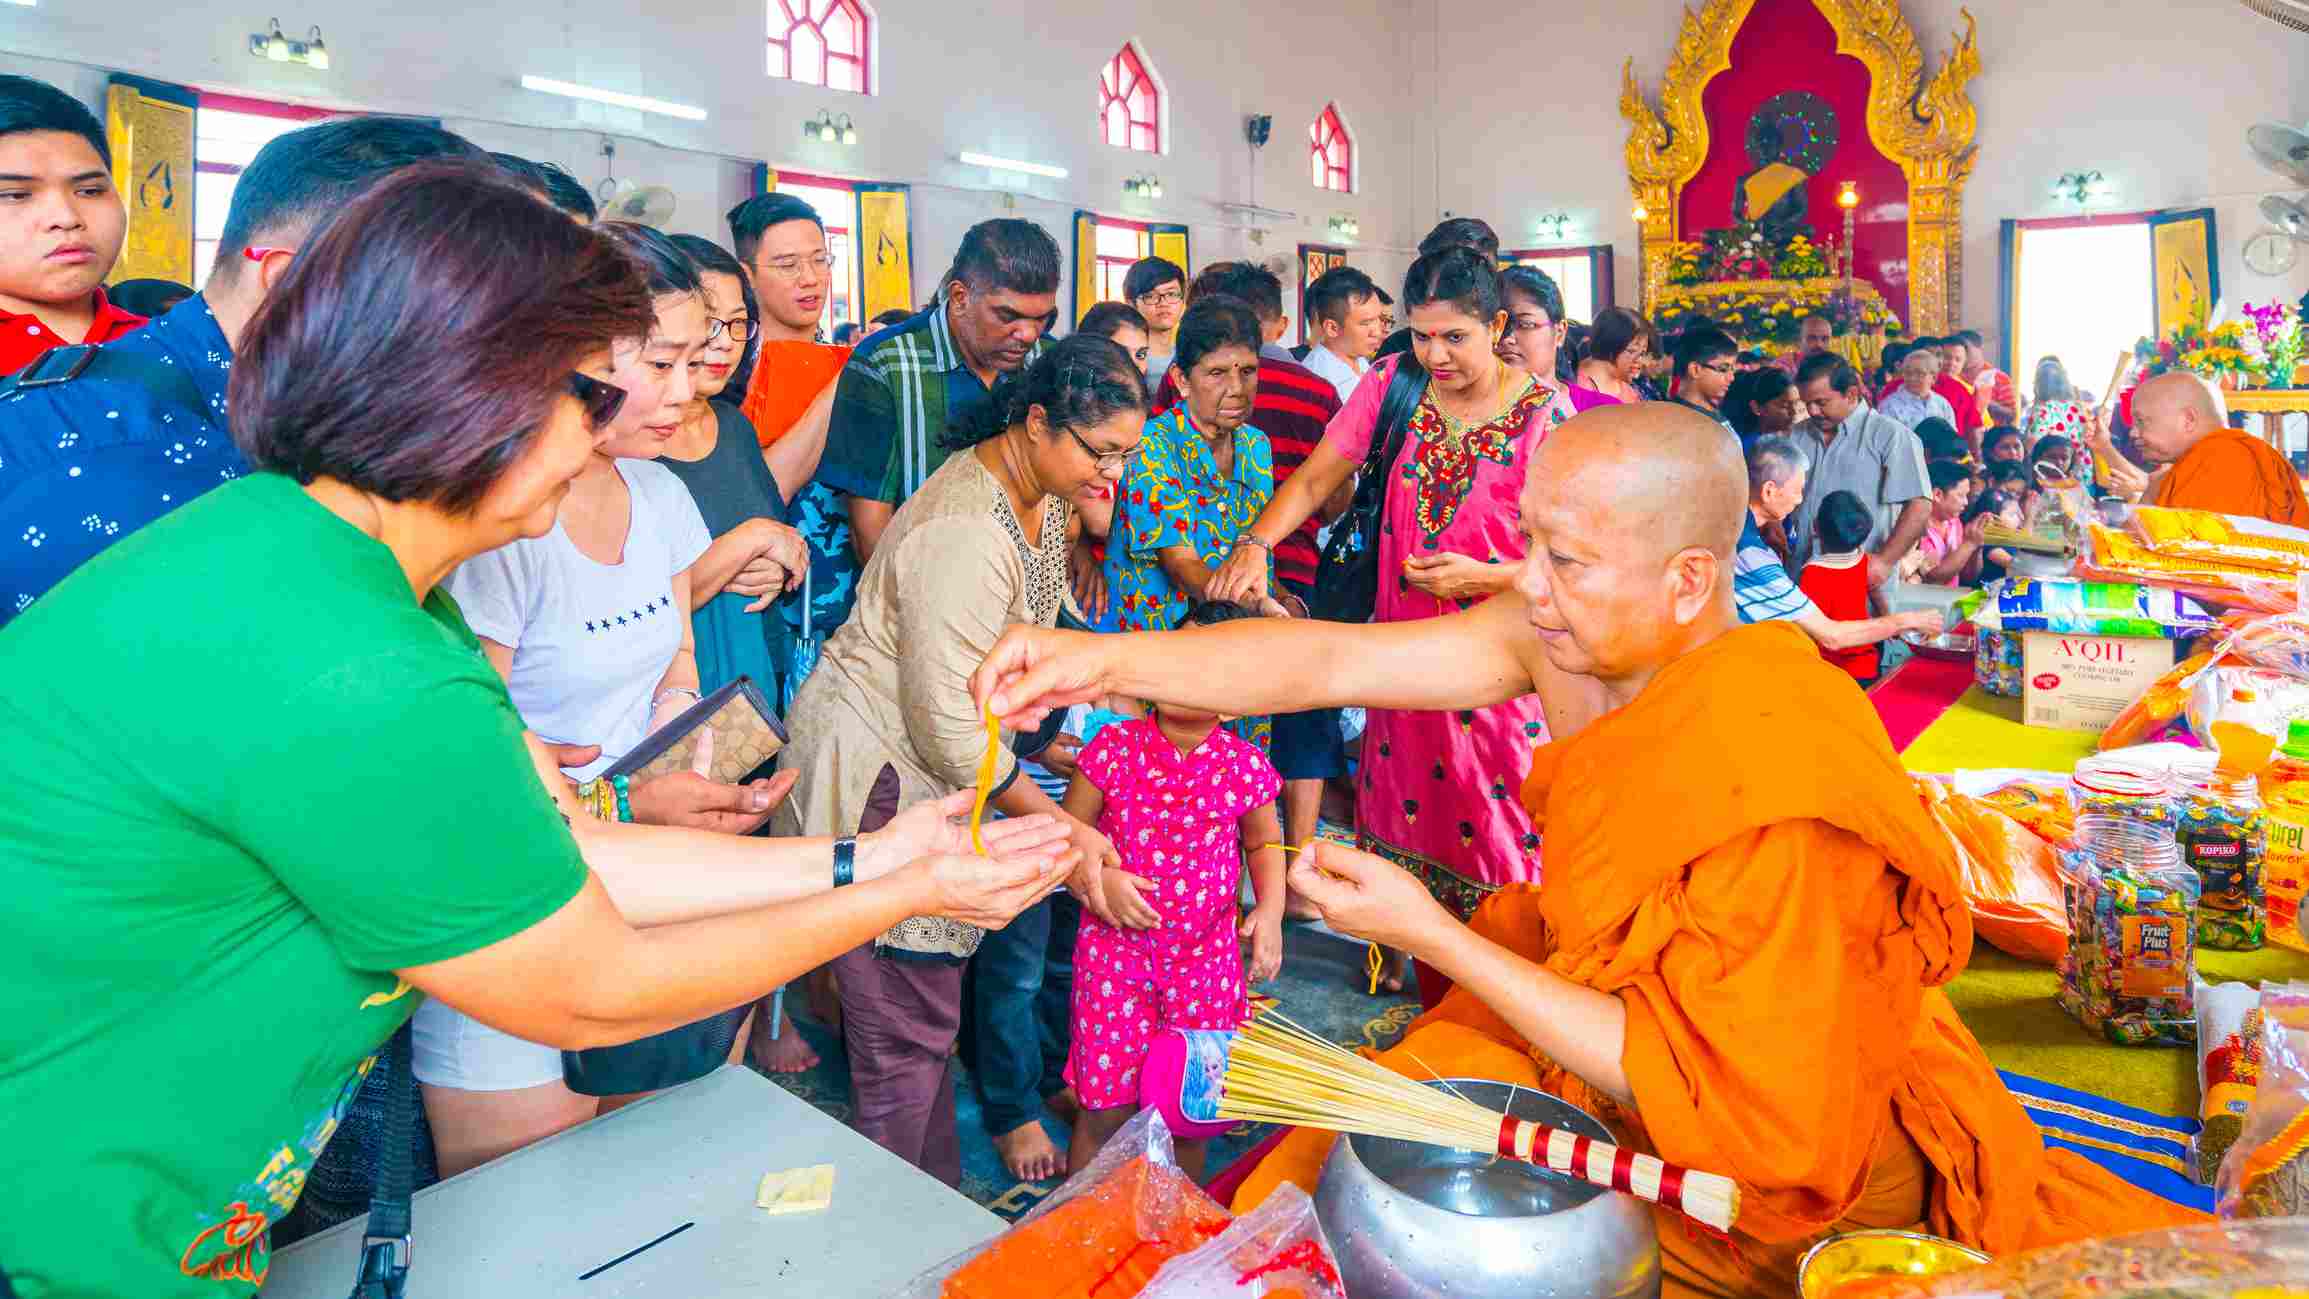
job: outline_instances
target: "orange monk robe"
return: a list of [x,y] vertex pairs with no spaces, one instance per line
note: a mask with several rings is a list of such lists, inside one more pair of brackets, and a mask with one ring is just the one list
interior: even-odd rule
[[[1498,1015],[1459,989],[1380,1059],[1410,1075],[1476,1076],[1539,1086],[1603,1117],[1629,1144],[1680,1165],[1735,1177],[1743,1198],[1732,1241],[1712,1239],[1670,1211],[1658,1212],[1668,1295],[1789,1294],[1801,1251],[1829,1233],[1865,1226],[1919,1227],[1996,1253],[2193,1219],[2067,1152],[2049,1151],[1940,990],[1970,954],[1972,932],[1951,846],[1926,813],[1865,697],[1788,624],[1757,624],[1732,631],[1664,669],[1634,702],[1536,755],[1525,797],[1548,842],[1545,883],[1508,889],[1487,902],[1470,927],[1565,978],[1617,996],[1626,1007],[1625,1071],[1636,1103],[1627,1111],[1534,1051]],[[1312,1189],[1333,1137],[1305,1129],[1291,1134],[1242,1188],[1233,1207],[1244,1213],[1286,1179]]]
[[853,349],[795,340],[764,340],[741,409],[756,431],[760,447],[767,449],[787,433],[847,362]]
[[2267,442],[2238,430],[2222,428],[2208,434],[2163,473],[2152,489],[2148,503],[2154,506],[2195,509],[2258,518],[2293,527],[2309,527],[2309,505],[2299,477],[2289,460]]

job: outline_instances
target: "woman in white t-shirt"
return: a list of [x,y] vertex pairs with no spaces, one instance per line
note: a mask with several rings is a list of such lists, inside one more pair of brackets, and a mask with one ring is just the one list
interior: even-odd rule
[[[709,330],[708,312],[693,265],[665,236],[644,227],[611,224],[602,227],[645,267],[654,299],[655,325],[650,337],[613,346],[611,383],[629,393],[622,411],[598,436],[593,457],[570,484],[551,532],[474,557],[445,581],[529,728],[550,743],[600,747],[599,757],[567,774],[582,781],[604,770],[699,699],[688,570],[713,541],[687,488],[656,459],[679,426]],[[428,1002],[415,1021],[415,1061],[443,1177],[510,1152],[601,1113],[605,1102],[566,1087],[560,1050],[510,1036],[437,1002]]]

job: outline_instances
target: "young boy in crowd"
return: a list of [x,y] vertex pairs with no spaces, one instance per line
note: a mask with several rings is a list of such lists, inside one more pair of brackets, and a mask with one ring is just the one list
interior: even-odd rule
[[13,201],[0,205],[0,357],[0,375],[13,374],[50,349],[71,344],[102,344],[145,323],[145,318],[112,305],[101,286],[119,258],[126,232],[125,204],[112,182],[110,149],[101,123],[83,103],[53,86],[24,76],[0,76],[0,174]]
[[[1797,584],[1829,620],[1836,621],[1860,621],[1872,618],[1866,544],[1875,522],[1870,511],[1855,494],[1842,490],[1829,493],[1821,502],[1815,523],[1820,553],[1804,569]],[[1879,644],[1866,644],[1843,650],[1820,649],[1823,657],[1865,685],[1872,683],[1880,672]]]

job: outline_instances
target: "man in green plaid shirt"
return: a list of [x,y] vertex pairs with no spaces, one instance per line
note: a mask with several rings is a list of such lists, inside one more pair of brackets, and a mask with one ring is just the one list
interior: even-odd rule
[[1061,270],[1059,246],[1047,232],[1029,221],[1006,218],[979,223],[966,234],[933,308],[862,340],[839,378],[819,479],[846,495],[861,567],[899,505],[946,461],[948,431],[986,404],[998,376],[1022,370],[1040,351],[1055,313]]

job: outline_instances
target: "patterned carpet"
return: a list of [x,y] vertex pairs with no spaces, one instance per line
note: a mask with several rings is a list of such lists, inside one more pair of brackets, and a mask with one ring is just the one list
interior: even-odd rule
[[[1259,990],[1275,997],[1295,1020],[1346,1045],[1391,1046],[1419,1009],[1415,998],[1385,994],[1377,999],[1364,995],[1364,948],[1310,924],[1287,925],[1283,974]],[[957,1114],[964,1159],[963,1192],[1006,1219],[1016,1219],[1056,1187],[1057,1180],[1026,1184],[1013,1179],[1001,1163],[983,1122],[974,1089],[965,1071],[958,1088]],[[768,1075],[772,1080],[827,1114],[846,1121],[850,1113],[849,1071],[836,1033],[809,1021],[796,1021],[822,1058],[819,1067],[804,1075]],[[1212,1143],[1207,1166],[1214,1175],[1269,1134],[1269,1125],[1244,1124]],[[1045,1115],[1045,1127],[1063,1148],[1069,1135],[1056,1120]]]

